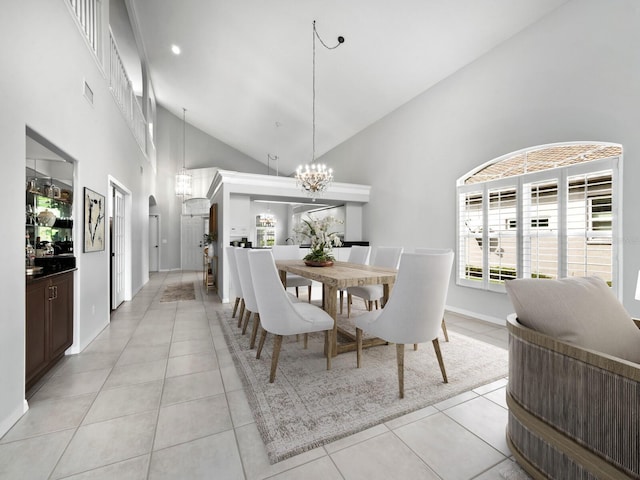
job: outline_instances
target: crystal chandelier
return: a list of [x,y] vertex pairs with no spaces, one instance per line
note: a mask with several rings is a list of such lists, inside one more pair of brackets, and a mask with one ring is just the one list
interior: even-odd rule
[[303,189],[309,196],[314,197],[324,192],[333,180],[333,170],[325,165],[323,164],[318,164],[314,163],[299,166],[296,171],[296,177],[297,185]]
[[315,19],[313,22],[313,62],[312,105],[312,156],[311,163],[306,165],[300,165],[297,169],[295,175],[297,186],[301,187],[303,191],[315,201],[316,197],[326,191],[333,179],[333,170],[325,165],[315,163],[315,118],[316,90],[315,86],[316,82],[315,74],[316,68],[316,37],[324,47],[330,50],[337,48],[340,44],[344,43],[344,37],[338,36],[338,43],[332,47],[327,46],[317,33]]
[[256,226],[265,227],[275,227],[277,222],[276,216],[270,213],[261,213],[258,218],[258,225]]
[[186,135],[186,110],[187,109],[183,108],[183,163],[182,167],[178,172],[175,177],[175,194],[178,196],[182,196],[184,201],[185,197],[190,196],[192,192],[191,185],[191,176],[188,172],[185,166]]

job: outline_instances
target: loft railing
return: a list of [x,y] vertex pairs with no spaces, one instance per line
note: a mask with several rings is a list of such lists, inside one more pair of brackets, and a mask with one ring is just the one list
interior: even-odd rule
[[131,82],[126,72],[114,37],[110,28],[109,31],[109,41],[110,45],[109,60],[109,85],[116,102],[124,115],[142,151],[146,153],[145,140],[146,121]]
[[99,11],[99,0],[69,0],[71,7],[74,12],[82,30],[94,52],[97,54],[99,53]]
[[[147,155],[146,142],[146,120],[129,78],[124,67],[117,45],[112,32],[109,27],[109,56],[108,65],[103,65],[108,69],[109,85],[115,100],[122,112],[138,144],[143,152]],[[78,26],[85,36],[91,48],[101,64],[101,17],[101,0],[68,0],[70,7],[76,18]]]

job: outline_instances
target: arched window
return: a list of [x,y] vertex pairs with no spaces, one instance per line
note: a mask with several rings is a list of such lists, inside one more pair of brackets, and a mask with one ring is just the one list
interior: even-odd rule
[[615,288],[617,281],[617,242],[619,198],[617,191],[619,165],[622,158],[622,149],[620,145],[595,142],[583,142],[540,146],[515,152],[488,162],[458,179],[458,284],[491,290],[504,291],[504,280],[515,278],[556,278],[593,275],[601,277]]

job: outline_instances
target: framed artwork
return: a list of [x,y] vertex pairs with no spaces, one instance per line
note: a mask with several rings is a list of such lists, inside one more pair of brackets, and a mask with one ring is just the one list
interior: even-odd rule
[[90,252],[103,251],[105,248],[105,197],[102,195],[86,187],[84,189],[84,252]]

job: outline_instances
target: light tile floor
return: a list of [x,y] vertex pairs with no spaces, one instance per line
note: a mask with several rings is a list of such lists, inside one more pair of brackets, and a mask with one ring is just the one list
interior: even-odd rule
[[[222,307],[216,295],[203,292],[201,272],[155,273],[131,302],[124,303],[112,316],[110,325],[79,355],[65,357],[28,395],[30,409],[0,441],[0,479],[308,479],[379,479],[400,478],[441,479],[529,479],[513,460],[505,442],[507,415],[504,380],[498,381],[270,466],[245,394],[214,311]],[[507,336],[505,327],[448,315],[448,329],[507,348]],[[196,301],[160,303],[164,285],[181,281],[196,281]]]

